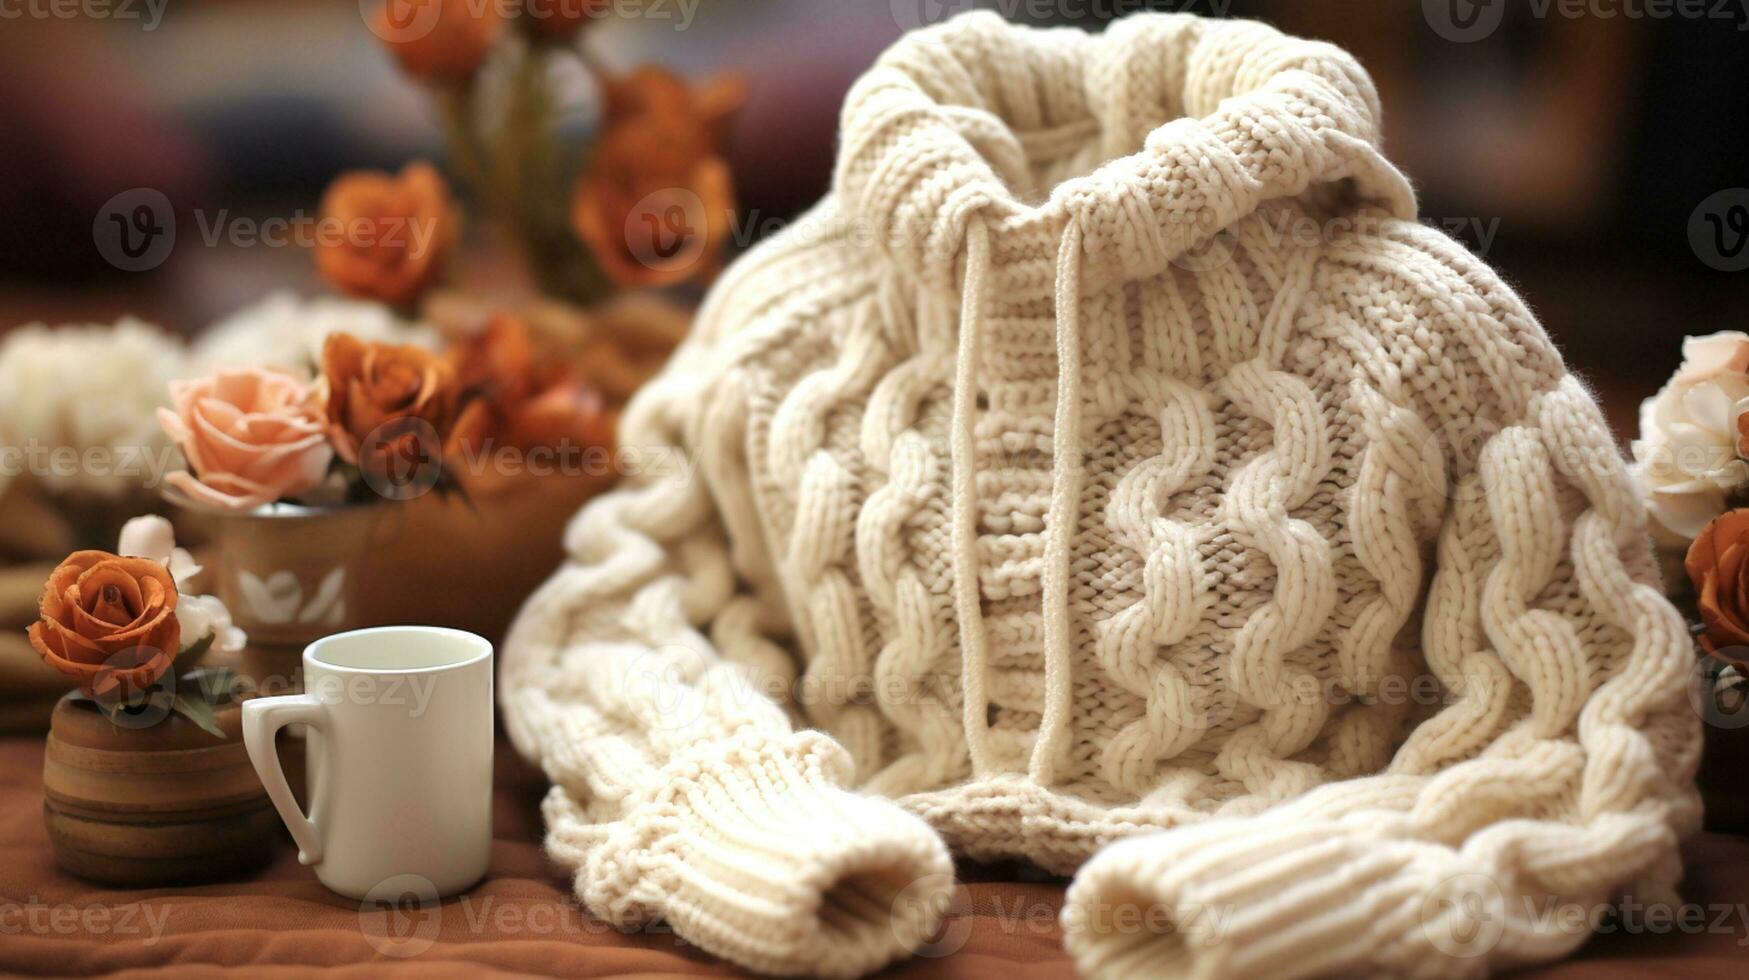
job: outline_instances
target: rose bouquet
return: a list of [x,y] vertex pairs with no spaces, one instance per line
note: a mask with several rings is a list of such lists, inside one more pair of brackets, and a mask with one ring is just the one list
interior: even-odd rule
[[1660,391],[1641,405],[1639,438],[1634,442],[1635,474],[1647,507],[1669,594],[1688,619],[1701,655],[1696,664],[1695,706],[1706,724],[1704,748],[1697,778],[1704,800],[1709,828],[1737,833],[1749,827],[1749,793],[1744,792],[1740,775],[1743,753],[1749,750],[1749,333],[1726,332],[1686,339],[1680,369]]
[[74,681],[82,694],[113,720],[147,711],[175,711],[215,736],[224,737],[214,724],[211,700],[204,696],[188,696],[176,685],[176,675],[210,652],[236,653],[247,639],[232,623],[226,607],[215,597],[191,593],[189,584],[203,571],[187,551],[176,547],[169,522],[155,515],[133,519],[124,526],[116,552],[80,551],[69,556],[48,576],[39,601],[39,619],[27,629],[28,641],[47,664]]
[[270,368],[224,368],[207,377],[171,382],[171,407],[158,410],[161,427],[185,458],[189,470],[170,473],[165,482],[192,503],[223,511],[249,511],[279,502],[332,505],[369,499],[372,492],[389,499],[407,499],[434,487],[487,496],[504,486],[480,461],[502,451],[578,451],[612,446],[613,415],[598,392],[572,372],[542,360],[524,323],[511,316],[498,316],[479,337],[438,354],[418,346],[361,341],[344,332],[328,335],[322,351],[320,376],[308,384],[290,373]]
[[1640,408],[1640,437],[1634,442],[1635,474],[1647,503],[1652,533],[1666,561],[1666,586],[1696,625],[1698,647],[1719,664],[1714,673],[1719,697],[1741,701],[1749,655],[1749,526],[1749,334],[1724,332],[1685,340],[1682,365],[1666,385]]
[[[665,69],[648,65],[617,73],[594,50],[595,27],[615,14],[603,0],[533,0],[516,6],[453,0],[432,0],[411,17],[384,2],[371,25],[407,75],[427,88],[442,115],[453,164],[509,241],[519,248],[543,293],[584,307],[616,289],[686,282],[714,272],[730,232],[735,198],[723,154],[730,118],[743,100],[742,85],[731,79],[713,79],[695,86]],[[426,224],[434,249],[415,255],[411,235],[402,248],[357,242],[325,250],[321,266],[331,282],[347,293],[402,305],[439,271],[455,225]],[[415,164],[396,178],[377,173],[338,181],[325,200],[324,213],[344,219],[439,215],[444,209],[444,191],[428,168]],[[568,139],[564,106],[579,74],[598,111],[581,139]]]

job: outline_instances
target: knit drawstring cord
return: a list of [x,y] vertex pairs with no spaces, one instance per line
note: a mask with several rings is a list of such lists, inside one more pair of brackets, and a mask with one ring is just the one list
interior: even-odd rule
[[975,221],[968,227],[966,268],[954,384],[950,454],[952,465],[952,502],[951,535],[954,553],[955,598],[962,652],[962,686],[968,754],[974,778],[991,773],[988,745],[988,703],[985,689],[986,635],[982,611],[977,536],[975,413],[977,402],[977,371],[985,311],[985,286],[990,264],[989,232],[981,221]]
[[[1028,767],[1031,778],[1041,785],[1050,785],[1068,728],[1072,691],[1069,666],[1073,653],[1069,607],[1072,552],[1083,474],[1080,434],[1082,393],[1080,303],[1082,238],[1079,225],[1071,219],[1061,239],[1056,267],[1055,318],[1058,368],[1051,490],[1042,588],[1045,666],[1043,720]],[[955,597],[962,651],[962,685],[969,755],[974,776],[987,775],[994,768],[988,750],[987,641],[978,570],[975,426],[977,399],[977,372],[985,323],[990,257],[989,230],[981,221],[968,227],[966,268],[953,396],[950,453],[953,466],[951,530],[955,562]]]
[[1079,224],[1071,217],[1060,242],[1056,266],[1055,323],[1058,369],[1053,439],[1052,489],[1047,519],[1047,537],[1042,586],[1045,668],[1045,702],[1039,736],[1034,746],[1029,768],[1032,779],[1041,786],[1051,785],[1067,734],[1072,698],[1070,667],[1073,658],[1070,612],[1072,546],[1078,521],[1083,472],[1083,453],[1080,439],[1082,396],[1080,305],[1082,238]]

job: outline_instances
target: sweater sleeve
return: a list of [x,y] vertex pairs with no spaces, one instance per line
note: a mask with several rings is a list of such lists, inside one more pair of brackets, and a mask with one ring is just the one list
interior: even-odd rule
[[[1680,839],[1698,828],[1699,802],[1691,783],[1700,748],[1700,721],[1687,696],[1695,652],[1680,616],[1661,594],[1639,500],[1597,404],[1572,377],[1515,296],[1480,263],[1420,229],[1386,245],[1406,281],[1393,293],[1353,278],[1354,307],[1333,319],[1420,308],[1402,337],[1443,346],[1444,362],[1391,363],[1371,381],[1420,418],[1377,436],[1378,480],[1426,481],[1429,458],[1444,500],[1436,516],[1431,583],[1422,590],[1418,672],[1437,678],[1442,696],[1379,773],[1329,784],[1256,816],[1231,815],[1110,846],[1085,866],[1072,887],[1064,922],[1070,947],[1084,975],[1248,978],[1369,975],[1464,977],[1563,956],[1584,942],[1597,912],[1624,892],[1643,904],[1674,901]],[[1410,582],[1421,578],[1408,516],[1384,514],[1357,547]],[[1390,381],[1408,378],[1422,387],[1392,391]]]
[[781,606],[737,567],[728,529],[735,525],[721,510],[745,504],[745,484],[737,476],[741,411],[731,385],[723,381],[707,327],[683,347],[665,373],[638,395],[622,423],[621,445],[637,450],[645,470],[584,509],[567,532],[568,563],[527,602],[505,644],[500,681],[504,723],[518,750],[541,766],[554,784],[543,804],[549,856],[576,874],[576,892],[590,912],[624,929],[664,918],[682,939],[763,974],[860,976],[911,950],[937,928],[953,879],[946,847],[925,823],[888,802],[847,790],[853,767],[848,751],[821,732],[795,730],[778,698],[795,679],[788,651],[771,639],[782,626]]

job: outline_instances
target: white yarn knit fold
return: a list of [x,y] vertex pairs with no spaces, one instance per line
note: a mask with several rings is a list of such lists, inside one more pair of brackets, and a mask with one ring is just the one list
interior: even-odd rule
[[1681,619],[1659,593],[1642,511],[1600,412],[1516,296],[1473,256],[1417,222],[1410,187],[1379,151],[1379,105],[1367,75],[1343,52],[1250,23],[1138,14],[1097,35],[1015,28],[982,13],[906,36],[849,94],[834,192],[805,220],[738,263],[712,293],[691,338],[625,414],[620,440],[653,464],[581,512],[566,536],[572,560],[529,601],[505,645],[500,697],[511,738],[549,774],[549,847],[592,912],[625,927],[661,917],[698,946],[762,973],[858,977],[914,950],[939,923],[953,882],[950,856],[1019,857],[1076,877],[1063,922],[1081,972],[1094,977],[1470,976],[1565,954],[1586,939],[1550,903],[1592,907],[1623,891],[1663,900],[1679,880],[1678,841],[1696,828],[1699,722],[1685,696],[1692,651]]

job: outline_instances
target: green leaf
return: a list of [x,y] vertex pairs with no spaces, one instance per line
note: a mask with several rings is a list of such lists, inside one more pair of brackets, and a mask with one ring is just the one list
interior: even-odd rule
[[173,709],[211,735],[223,739],[229,737],[217,726],[212,705],[203,698],[187,698],[177,694],[173,703]]

